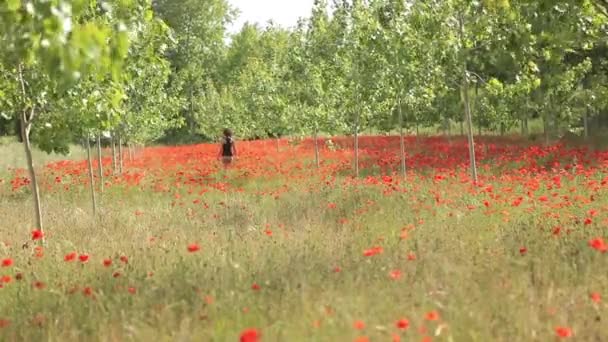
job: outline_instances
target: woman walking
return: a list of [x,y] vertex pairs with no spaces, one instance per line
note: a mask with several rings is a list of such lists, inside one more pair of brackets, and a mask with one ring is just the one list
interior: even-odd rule
[[224,129],[223,136],[221,140],[221,144],[220,149],[218,155],[218,159],[221,159],[224,166],[226,169],[230,165],[237,156],[237,152],[234,140],[232,136],[232,131],[229,129]]

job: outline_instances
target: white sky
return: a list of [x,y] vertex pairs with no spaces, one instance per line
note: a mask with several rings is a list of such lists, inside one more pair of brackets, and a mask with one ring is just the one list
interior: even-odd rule
[[239,31],[245,22],[258,23],[264,27],[270,18],[277,24],[284,27],[288,27],[295,26],[299,17],[307,17],[310,15],[313,3],[313,0],[227,0],[231,5],[239,9],[240,13],[237,19],[229,29],[229,33],[235,33]]

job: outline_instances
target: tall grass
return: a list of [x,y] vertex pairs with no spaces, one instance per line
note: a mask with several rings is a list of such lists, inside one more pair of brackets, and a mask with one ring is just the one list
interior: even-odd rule
[[[0,268],[0,274],[13,278],[0,289],[0,318],[10,323],[0,329],[0,340],[173,341],[237,341],[242,330],[253,326],[263,334],[263,341],[351,341],[364,336],[372,341],[419,340],[427,336],[439,341],[554,341],[557,325],[573,329],[575,341],[607,341],[607,304],[592,302],[590,292],[608,293],[607,257],[587,246],[587,240],[605,234],[601,219],[605,219],[608,196],[596,195],[594,203],[578,202],[567,213],[583,218],[592,207],[602,211],[588,227],[548,215],[552,210],[533,199],[519,207],[511,207],[454,179],[437,182],[430,178],[413,176],[401,192],[391,192],[385,185],[352,185],[345,176],[330,184],[310,179],[304,181],[245,178],[237,171],[230,171],[226,182],[239,182],[242,191],[225,193],[217,190],[190,193],[187,186],[172,187],[168,193],[151,192],[150,187],[111,186],[101,197],[102,214],[96,219],[91,218],[86,188],[57,189],[43,196],[48,232],[43,258],[30,242],[22,249],[30,234],[29,197],[0,186],[0,258],[14,258],[14,266]],[[588,198],[593,192],[585,187],[583,177],[572,177],[558,190],[540,190],[536,196],[568,195]],[[87,262],[63,260],[71,252],[89,255]],[[527,191],[522,184],[495,183],[496,189],[512,185],[517,193]],[[400,331],[394,323],[403,317],[409,319],[410,329]],[[379,245],[383,253],[366,257],[363,252]],[[200,251],[188,252],[189,244],[200,245]],[[288,187],[277,195],[274,191],[283,183]],[[112,266],[104,267],[103,259],[112,259]]]

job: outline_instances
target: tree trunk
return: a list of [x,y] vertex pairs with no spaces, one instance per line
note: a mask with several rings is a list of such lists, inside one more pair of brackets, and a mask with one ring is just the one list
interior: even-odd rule
[[355,126],[354,147],[355,171],[355,175],[358,179],[359,175],[359,132],[358,115],[356,121]]
[[474,182],[477,182],[478,180],[476,165],[475,144],[474,145],[473,129],[472,116],[470,106],[468,90],[469,92],[469,85],[467,71],[467,66],[465,61],[463,68],[463,99],[464,103],[465,115],[467,121],[468,131],[468,139],[470,159],[470,165],[472,178]]
[[589,109],[587,108],[584,113],[583,122],[584,120],[584,137],[585,141],[587,141],[589,136],[589,130],[588,119],[588,115]]
[[31,186],[34,199],[34,204],[36,229],[43,231],[42,214],[40,197],[38,184],[36,176],[32,153],[32,148],[30,139],[30,135],[32,124],[35,114],[35,107],[27,108],[26,103],[27,93],[25,87],[25,81],[23,75],[23,68],[21,64],[19,64],[18,69],[24,107],[21,112],[20,123],[21,136],[23,141],[24,149],[26,156],[27,164],[31,182]]
[[95,191],[94,187],[95,189],[94,175],[92,161],[90,143],[89,135],[86,138],[86,146],[87,154],[88,166],[89,176],[90,186],[91,196],[93,211],[93,215],[96,216],[97,210],[97,205]]
[[103,168],[102,160],[101,139],[101,134],[100,132],[97,136],[97,147],[98,167],[98,172],[100,189],[100,193],[103,193],[104,189],[104,185]]
[[[33,161],[31,141],[30,142],[31,121],[27,117],[26,110],[23,110],[21,117],[21,130],[27,162],[27,164],[31,182],[31,186],[34,199],[35,218],[36,226],[35,228],[43,231],[42,214],[40,197],[38,184]],[[34,110],[32,107],[30,118],[33,116]]]
[[547,113],[544,117],[543,115],[543,132],[545,140],[545,145],[549,145],[549,129],[548,124]]
[[123,172],[123,151],[122,140],[122,136],[119,132],[118,134],[118,153],[119,165],[118,163],[119,169],[119,174],[122,174]]
[[405,142],[403,126],[403,115],[401,105],[401,100],[399,97],[398,102],[398,114],[399,118],[400,140],[400,153],[401,173],[403,178],[406,179],[407,172],[406,168],[405,151]]
[[315,163],[317,168],[320,168],[320,161],[319,150],[318,135],[318,131],[315,127],[314,134],[314,140],[315,158]]
[[115,135],[112,131],[110,140],[111,144],[112,162],[112,170],[113,174],[116,174],[117,170],[117,161],[116,150],[115,139]]

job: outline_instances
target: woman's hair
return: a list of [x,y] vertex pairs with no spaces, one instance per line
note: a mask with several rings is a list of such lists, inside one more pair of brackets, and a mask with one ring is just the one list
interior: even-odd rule
[[226,128],[223,132],[224,136],[228,137],[232,137],[232,131],[230,129]]

